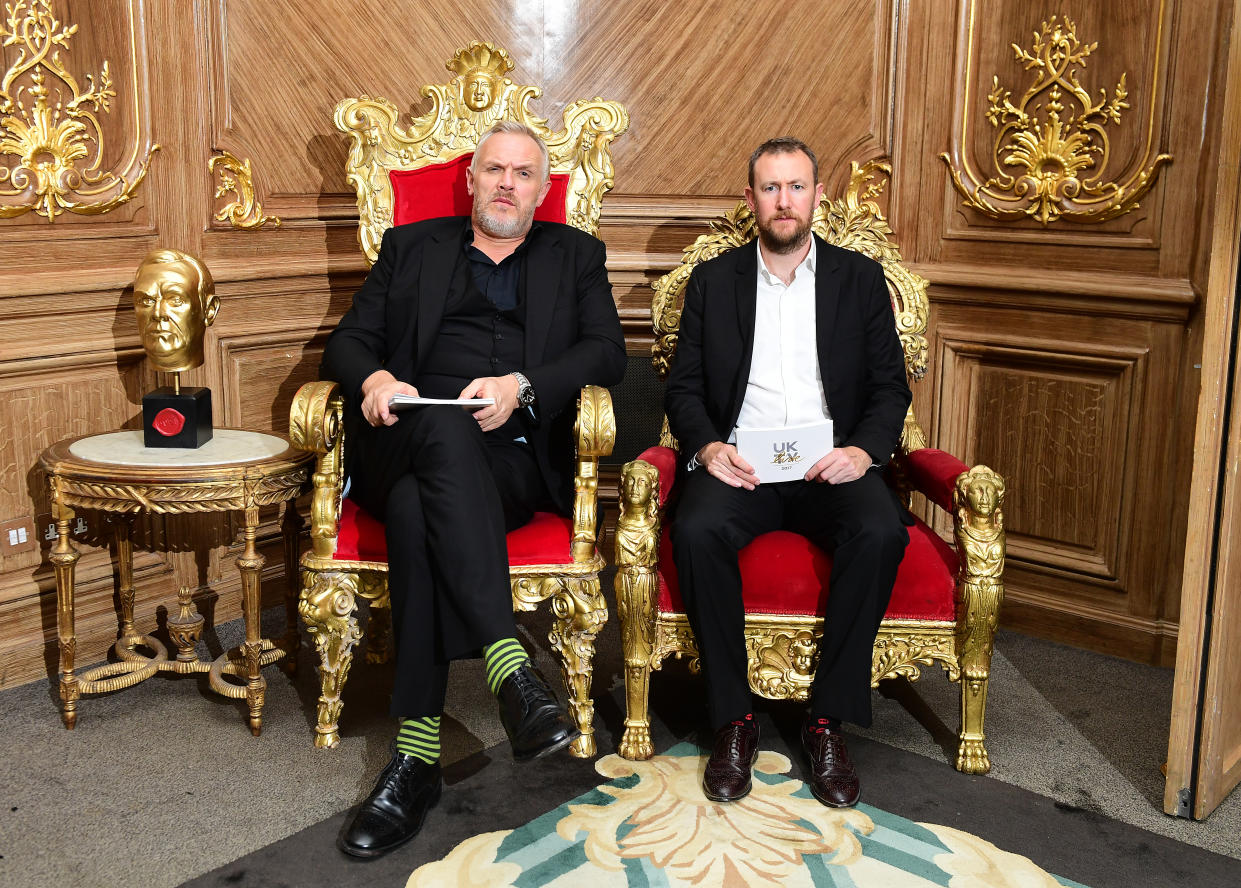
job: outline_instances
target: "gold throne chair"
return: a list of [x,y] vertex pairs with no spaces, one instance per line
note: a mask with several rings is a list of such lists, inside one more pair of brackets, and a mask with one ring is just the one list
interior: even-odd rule
[[[952,517],[955,549],[919,518],[909,527],[910,541],[873,651],[872,684],[898,675],[917,680],[922,666],[941,665],[949,679],[962,685],[957,770],[985,774],[989,769],[983,727],[994,632],[1002,599],[1005,546],[1002,511],[1004,480],[986,466],[969,467],[944,451],[929,448],[911,407],[906,416],[901,441],[886,475],[909,507],[915,489]],[[648,696],[650,675],[669,656],[688,656],[691,671],[699,671],[698,651],[680,596],[663,512],[678,468],[676,450],[665,421],[661,442],[623,467],[616,538],[616,596],[624,654],[627,716],[618,752],[627,759],[646,759],[653,754],[649,728]],[[807,700],[814,674],[831,562],[829,556],[796,534],[780,531],[759,536],[740,554],[751,691],[769,699]],[[856,163],[843,199],[823,199],[814,216],[813,230],[828,242],[866,254],[883,264],[910,382],[918,381],[926,372],[927,281],[903,267],[889,227],[875,199],[891,174],[887,163],[873,161],[859,168]],[[682,264],[653,284],[654,365],[665,376],[676,347],[685,286],[694,266],[756,237],[755,217],[743,201],[685,250]]]
[[[527,123],[542,135],[549,149],[552,189],[534,218],[564,222],[594,235],[604,194],[614,184],[610,142],[628,129],[628,113],[618,103],[597,99],[573,102],[564,112],[564,129],[554,132],[528,109],[529,100],[541,96],[540,88],[515,84],[505,76],[514,66],[506,51],[489,43],[471,43],[446,63],[455,76],[445,85],[426,85],[421,93],[431,101],[430,112],[402,125],[395,104],[381,98],[345,99],[335,109],[335,125],[351,139],[346,175],[358,194],[360,246],[371,264],[376,259],[384,230],[391,226],[447,215],[470,215],[471,204],[464,175],[480,136],[500,118]],[[361,632],[356,613],[359,597],[370,602],[367,661],[384,663],[390,655],[390,604],[387,587],[387,553],[382,524],[345,496],[343,398],[336,383],[323,381],[305,384],[296,393],[289,417],[293,445],[318,455],[313,481],[311,548],[302,558],[302,587],[299,610],[320,654],[321,689],[314,740],[319,748],[338,744],[343,689]],[[589,385],[580,392],[576,428],[575,498],[572,517],[537,512],[529,524],[507,534],[514,609],[528,612],[548,600],[554,617],[549,639],[560,660],[571,711],[582,733],[570,751],[582,758],[596,754],[590,691],[594,639],[609,615],[598,576],[605,563],[596,545],[598,460],[610,454],[615,440],[615,423],[609,391]]]

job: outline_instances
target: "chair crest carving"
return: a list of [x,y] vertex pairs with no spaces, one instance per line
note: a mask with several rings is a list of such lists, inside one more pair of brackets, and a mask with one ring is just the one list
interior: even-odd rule
[[[893,300],[893,306],[908,373],[912,380],[922,379],[927,369],[928,281],[902,266],[899,250],[889,238],[892,231],[876,199],[882,192],[892,172],[889,162],[872,159],[861,166],[852,161],[850,180],[844,196],[833,201],[825,193],[812,219],[812,230],[830,244],[862,253],[882,264]],[[685,288],[694,267],[733,248],[744,245],[757,235],[756,221],[746,202],[741,201],[721,219],[711,220],[711,233],[702,235],[684,251],[681,265],[655,282],[652,314],[657,339],[652,347],[653,363],[661,378],[666,376],[675,351]]]
[[552,174],[567,174],[570,203],[565,216],[568,224],[595,235],[604,193],[613,186],[614,169],[610,153],[611,142],[629,128],[628,113],[619,103],[597,99],[575,101],[564,110],[564,129],[555,132],[528,108],[531,100],[543,96],[540,87],[516,84],[505,75],[515,67],[506,50],[487,42],[473,42],[445,63],[448,70],[456,74],[448,83],[423,86],[422,95],[430,100],[432,109],[403,126],[396,106],[386,99],[365,96],[341,100],[334,112],[336,128],[350,136],[351,144],[345,173],[358,194],[360,244],[370,263],[376,260],[383,232],[393,224],[393,195],[389,172],[414,169],[454,160],[474,150],[480,137],[497,121],[505,118],[526,124],[539,133],[547,144]]

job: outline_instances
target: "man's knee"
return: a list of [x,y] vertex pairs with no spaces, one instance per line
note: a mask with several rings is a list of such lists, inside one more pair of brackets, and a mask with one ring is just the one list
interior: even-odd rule
[[891,510],[879,510],[855,516],[847,525],[845,535],[847,544],[860,547],[865,550],[899,558],[903,554],[909,539],[908,532],[898,516]]

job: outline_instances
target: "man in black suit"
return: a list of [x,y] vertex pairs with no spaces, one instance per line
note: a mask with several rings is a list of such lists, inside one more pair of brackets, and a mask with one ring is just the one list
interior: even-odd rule
[[[623,338],[599,240],[568,226],[532,220],[550,187],[548,151],[533,129],[503,120],[481,138],[466,179],[473,201],[472,217],[435,219],[387,230],[375,265],[326,345],[320,375],[341,382],[348,404],[346,447],[352,499],[385,523],[397,663],[391,713],[401,720],[396,753],[340,838],[342,851],[357,857],[376,857],[411,839],[440,795],[439,730],[450,659],[484,654],[489,686],[499,699],[501,719],[518,760],[534,759],[567,746],[580,734],[516,638],[504,534],[542,509],[571,509],[574,404],[583,384],[617,384],[626,365]],[[419,406],[397,414],[388,404],[396,393],[442,398],[491,398],[495,404],[471,412],[452,406]]]
[[[826,806],[855,805],[861,788],[839,727],[842,720],[870,725],[870,655],[908,538],[901,509],[879,470],[897,447],[911,395],[882,266],[859,254],[834,247],[811,233],[811,218],[823,192],[813,151],[796,139],[772,139],[751,156],[746,198],[756,217],[759,239],[696,267],[687,285],[676,353],[666,391],[667,418],[687,463],[672,528],[672,543],[682,595],[702,657],[715,743],[704,777],[704,793],[714,801],[730,802],[748,794],[759,734],[751,709],[738,552],[759,534],[783,528],[801,533],[833,555],[830,591],[803,742],[810,759],[812,792]],[[737,428],[782,429],[832,419],[834,448],[806,456],[817,461],[797,480],[760,484],[753,467],[734,446]]]

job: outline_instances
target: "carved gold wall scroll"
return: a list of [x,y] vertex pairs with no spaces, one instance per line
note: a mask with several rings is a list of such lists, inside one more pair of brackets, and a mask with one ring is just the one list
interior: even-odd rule
[[[964,146],[971,135],[968,128],[970,96],[967,82],[960,128],[953,154],[940,154],[965,205],[995,219],[1034,218],[1045,227],[1061,218],[1079,222],[1103,222],[1137,209],[1139,200],[1151,188],[1159,168],[1173,159],[1168,153],[1153,156],[1154,98],[1159,76],[1152,76],[1146,150],[1138,167],[1124,182],[1108,178],[1111,144],[1107,127],[1121,124],[1122,112],[1130,108],[1126,73],[1122,73],[1109,98],[1106,88],[1098,90],[1098,100],[1079,80],[1079,73],[1099,43],[1082,43],[1073,20],[1051,16],[1034,35],[1030,51],[1012,43],[1017,60],[1032,74],[1032,81],[1018,100],[994,75],[985,117],[996,130],[991,162],[997,173],[985,179],[970,167]],[[1155,59],[1161,60],[1166,0],[1160,4]],[[970,7],[970,45],[966,52],[973,54],[973,5]]]
[[209,170],[214,174],[218,174],[220,181],[214,193],[214,199],[219,199],[230,193],[235,196],[213,215],[217,221],[230,223],[233,228],[244,229],[258,229],[268,224],[276,228],[282,224],[278,217],[264,215],[262,206],[256,194],[251,163],[249,159],[243,161],[228,151],[222,151],[209,159]]
[[[145,176],[158,145],[150,145],[143,160],[138,161],[141,137],[137,132],[129,160],[115,171],[102,169],[105,139],[101,121],[116,97],[109,62],[105,60],[99,75],[85,74],[85,89],[66,67],[62,57],[68,54],[70,39],[78,30],[78,24],[65,25],[54,16],[50,0],[16,0],[5,5],[5,14],[0,20],[0,41],[4,47],[16,47],[16,59],[0,79],[0,159],[0,218],[14,218],[32,210],[53,222],[61,211],[90,215],[105,213],[130,200]],[[139,105],[135,74],[132,104],[136,115]],[[131,9],[131,28],[137,25]]]

